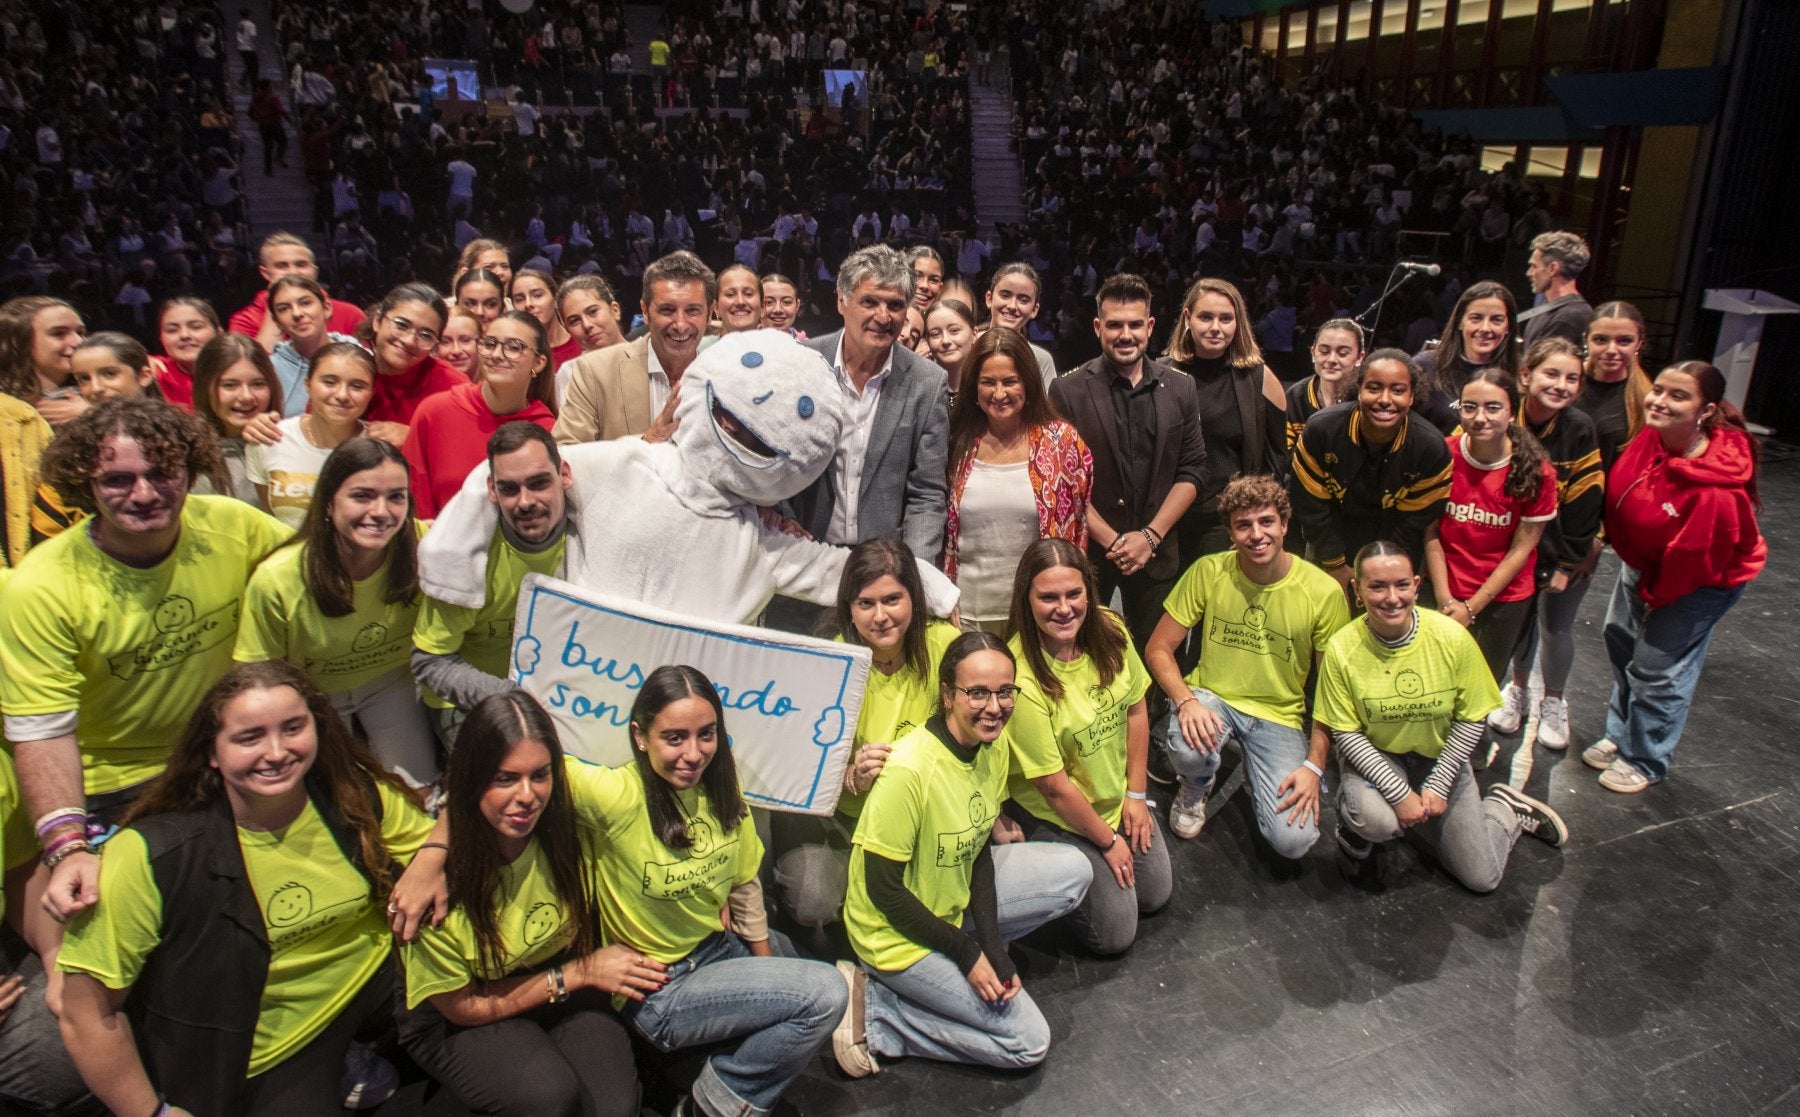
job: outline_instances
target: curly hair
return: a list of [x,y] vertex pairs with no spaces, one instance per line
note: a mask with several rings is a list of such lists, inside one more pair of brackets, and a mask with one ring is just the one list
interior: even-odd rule
[[1289,523],[1292,513],[1291,502],[1285,486],[1272,476],[1265,474],[1235,474],[1221,493],[1217,502],[1217,513],[1219,521],[1229,526],[1234,515],[1270,506],[1275,508],[1282,523]]
[[219,492],[231,492],[228,480],[222,488],[219,482],[227,476],[219,438],[205,421],[163,401],[146,398],[120,398],[93,407],[62,426],[47,447],[40,463],[40,479],[52,486],[64,504],[90,514],[99,510],[91,489],[104,441],[116,435],[136,440],[152,465],[171,474],[180,468],[191,486],[196,478],[210,478]]

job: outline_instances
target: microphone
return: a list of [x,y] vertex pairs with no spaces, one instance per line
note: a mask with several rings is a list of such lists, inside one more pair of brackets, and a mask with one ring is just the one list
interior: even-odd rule
[[1396,269],[1420,273],[1432,277],[1438,276],[1441,272],[1441,267],[1435,263],[1430,263],[1406,261],[1396,263]]

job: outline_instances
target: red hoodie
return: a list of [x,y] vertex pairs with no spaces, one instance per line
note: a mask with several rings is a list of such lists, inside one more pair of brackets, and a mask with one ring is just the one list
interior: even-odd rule
[[1644,429],[1628,444],[1613,467],[1606,486],[1605,535],[1623,562],[1641,572],[1640,595],[1649,607],[1663,607],[1702,587],[1733,588],[1751,582],[1765,566],[1767,551],[1746,486],[1753,477],[1754,463],[1747,434],[1724,424],[1712,429],[1708,446],[1697,458],[1671,457],[1655,430]]

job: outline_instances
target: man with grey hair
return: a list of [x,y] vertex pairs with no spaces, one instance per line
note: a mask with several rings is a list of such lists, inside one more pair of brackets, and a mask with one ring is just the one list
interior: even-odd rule
[[693,252],[677,251],[655,260],[644,270],[642,308],[646,327],[644,336],[584,354],[556,371],[560,410],[553,434],[560,445],[642,435],[648,441],[665,441],[673,432],[682,376],[696,357],[707,329],[717,285],[715,274]]
[[1523,343],[1526,350],[1543,337],[1563,337],[1579,347],[1583,345],[1593,310],[1577,288],[1577,279],[1591,259],[1590,246],[1579,236],[1569,231],[1551,231],[1539,235],[1532,240],[1527,276],[1541,302],[1518,316],[1523,328]]
[[[942,550],[946,519],[947,381],[944,369],[897,344],[915,286],[910,263],[902,253],[882,244],[858,250],[844,260],[837,274],[837,305],[845,327],[806,343],[829,362],[847,402],[849,417],[841,445],[827,473],[790,503],[793,518],[815,537],[831,544],[850,545],[878,537],[900,536],[922,561],[936,562]],[[789,628],[797,619],[787,604],[778,600],[771,622]]]

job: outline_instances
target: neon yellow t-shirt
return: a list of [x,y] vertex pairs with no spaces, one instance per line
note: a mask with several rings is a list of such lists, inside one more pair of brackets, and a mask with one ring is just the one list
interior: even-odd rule
[[691,849],[679,850],[665,846],[652,828],[643,781],[634,765],[606,769],[566,757],[564,771],[578,810],[601,828],[592,869],[605,942],[626,944],[663,963],[673,963],[689,955],[707,936],[722,929],[720,914],[732,889],[757,877],[764,847],[748,814],[730,832],[725,831],[699,787],[675,794],[694,841]]
[[[865,688],[854,737],[855,748],[871,742],[895,743],[938,711],[939,703],[937,675],[944,651],[960,634],[958,627],[933,619],[928,624],[925,635],[928,659],[927,673],[922,677],[905,667],[890,676],[871,668]],[[857,794],[846,791],[839,796],[837,812],[853,819],[859,816],[868,793]]]
[[1243,575],[1234,550],[1204,556],[1185,571],[1165,601],[1166,614],[1191,630],[1204,618],[1202,659],[1186,678],[1190,686],[1209,690],[1244,714],[1300,729],[1304,715],[1305,687],[1314,656],[1350,618],[1344,594],[1336,580],[1316,566],[1295,555],[1289,573],[1271,585],[1259,586]]
[[182,513],[180,538],[171,554],[152,568],[134,568],[109,557],[93,543],[88,529],[66,531],[30,551],[0,595],[0,707],[9,717],[79,711],[76,733],[87,795],[122,789],[154,777],[208,688],[229,669],[246,585],[257,562],[292,534],[270,515],[230,497],[189,496]]
[[1346,625],[1330,640],[1320,671],[1314,716],[1319,723],[1338,731],[1360,730],[1380,749],[1394,754],[1416,753],[1433,759],[1440,754],[1453,721],[1479,722],[1500,705],[1500,694],[1473,637],[1457,622],[1437,611],[1418,609],[1418,629],[1411,643],[1400,649],[1388,649],[1375,639],[1365,622]]
[[303,575],[304,546],[292,545],[275,552],[252,574],[245,596],[244,614],[232,655],[237,662],[259,662],[280,657],[300,667],[328,694],[356,688],[409,664],[419,597],[410,604],[387,602],[388,564],[384,562],[373,575],[354,584],[352,613],[341,617],[325,617],[307,586]]
[[1107,825],[1116,829],[1121,821],[1126,783],[1128,710],[1144,698],[1150,684],[1149,674],[1117,615],[1107,611],[1100,614],[1125,634],[1124,663],[1109,685],[1102,687],[1097,665],[1085,653],[1069,663],[1051,659],[1046,662],[1063,687],[1062,700],[1053,705],[1027,664],[1018,635],[1008,643],[1020,667],[1017,680],[1020,691],[1006,731],[1011,758],[1008,788],[1010,796],[1035,817],[1069,829],[1031,780],[1064,770]]
[[[471,609],[423,596],[413,631],[413,643],[419,650],[436,655],[460,653],[469,664],[496,677],[507,678],[512,652],[514,616],[520,584],[526,573],[557,574],[566,548],[566,535],[540,554],[526,554],[515,549],[496,531],[488,551],[484,604],[480,609]],[[451,704],[426,690],[423,697],[427,705],[447,709]]]
[[[275,1067],[322,1032],[384,964],[392,947],[392,936],[380,906],[371,897],[369,884],[350,864],[311,801],[294,821],[280,831],[237,830],[247,872],[271,948],[270,966],[261,999],[248,1070],[251,1077]],[[161,942],[162,903],[142,835],[127,827],[103,846],[99,904],[71,921],[57,963],[59,970],[87,974],[115,991],[132,986]],[[382,836],[389,853],[406,862],[430,834],[432,820],[385,784],[377,784],[382,806]]]
[[500,885],[492,901],[500,913],[502,960],[500,972],[490,975],[484,972],[478,943],[464,905],[457,905],[437,928],[423,927],[417,940],[402,948],[406,979],[406,1006],[413,1009],[434,995],[456,991],[479,979],[492,980],[541,967],[568,948],[575,938],[576,926],[558,900],[549,861],[534,838],[520,857],[502,869]]
[[[34,861],[38,851],[38,845],[32,823],[18,785],[11,756],[0,749],[0,868],[10,870]],[[5,912],[5,896],[0,892],[0,916]]]
[[897,743],[880,777],[869,793],[854,836],[844,917],[850,940],[859,957],[886,973],[907,969],[930,952],[893,928],[868,897],[864,851],[905,863],[904,884],[935,916],[960,927],[969,902],[973,863],[986,844],[1004,798],[1009,759],[1005,738],[979,749],[973,762],[963,764],[926,725],[922,724]]

